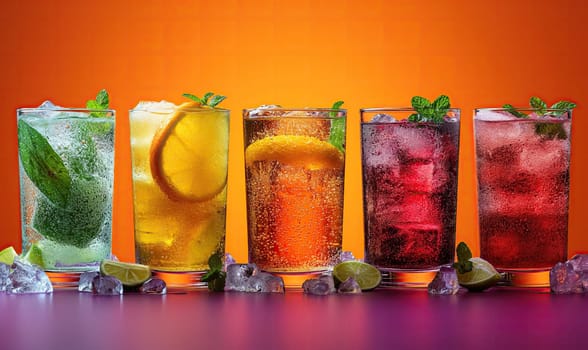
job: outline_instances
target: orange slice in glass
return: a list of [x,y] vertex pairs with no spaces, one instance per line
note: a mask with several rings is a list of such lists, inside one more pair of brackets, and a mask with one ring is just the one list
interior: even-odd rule
[[227,178],[229,130],[229,121],[226,113],[213,109],[199,108],[199,104],[192,102],[181,104],[164,126],[159,129],[153,139],[150,150],[150,165],[153,178],[164,193],[173,200],[201,202],[211,199],[221,192],[226,185]]

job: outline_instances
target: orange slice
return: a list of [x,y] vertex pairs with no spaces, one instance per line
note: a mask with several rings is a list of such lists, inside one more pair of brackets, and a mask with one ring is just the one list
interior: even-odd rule
[[164,126],[159,129],[153,139],[150,150],[150,164],[152,176],[157,184],[166,195],[173,200],[194,201],[199,202],[211,199],[223,190],[226,185],[227,177],[229,131],[229,121],[226,114],[214,109],[198,109],[199,105],[193,102],[189,102],[181,105]]
[[278,135],[276,136],[270,136],[256,141],[247,147],[245,156],[247,165],[251,165],[254,161],[273,160],[278,161],[283,164],[303,167],[311,170],[326,169],[330,168],[335,169],[341,169],[344,165],[344,156],[338,149],[331,144],[315,137],[300,135]]

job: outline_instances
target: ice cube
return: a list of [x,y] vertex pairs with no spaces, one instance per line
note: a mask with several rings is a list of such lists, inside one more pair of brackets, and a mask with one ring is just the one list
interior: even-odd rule
[[229,253],[225,253],[223,268],[223,271],[227,272],[227,267],[230,265],[235,264],[236,262],[232,255]]
[[142,111],[154,113],[160,113],[164,114],[173,112],[177,107],[175,104],[164,100],[158,102],[152,101],[141,101],[131,110],[136,111]]
[[6,264],[2,263],[0,263],[0,292],[4,292],[9,281],[8,279],[10,272],[10,266]]
[[396,119],[391,115],[384,113],[378,113],[371,119],[370,123],[392,123],[396,122]]
[[569,262],[572,266],[574,270],[574,271],[579,272],[588,273],[588,254],[577,254],[569,260]]
[[336,292],[333,279],[331,276],[323,276],[313,279],[309,279],[304,282],[302,286],[304,291],[304,293],[314,295],[328,295]]
[[227,266],[227,273],[225,287],[225,291],[247,291],[249,278],[259,273],[259,270],[256,264],[232,264]]
[[35,265],[32,265],[16,257],[12,266],[12,270],[8,278],[8,282],[6,286],[6,292],[13,294],[36,293],[49,293],[53,292],[53,288],[49,279],[43,270]]
[[272,109],[279,109],[283,108],[279,105],[262,105],[254,109],[249,110],[247,115],[250,117],[267,116],[275,116],[280,115],[283,113],[280,111],[269,111]]
[[434,185],[435,164],[434,164],[431,159],[410,163],[408,164],[401,164],[400,169],[400,179],[406,189],[413,192],[432,193],[435,188]]
[[353,261],[357,260],[351,251],[342,251],[340,257],[339,261],[342,262],[349,261]]
[[452,295],[456,294],[459,290],[459,285],[456,272],[454,268],[446,266],[442,266],[428,286],[428,293],[436,295]]
[[99,275],[94,278],[92,284],[92,292],[97,295],[123,295],[123,286],[120,280],[114,277],[110,276],[103,276]]
[[499,110],[491,110],[481,109],[476,111],[475,119],[479,120],[488,121],[501,121],[516,120],[520,118],[518,118],[512,114],[508,112]]
[[521,171],[527,171],[532,173],[545,174],[556,174],[566,170],[569,166],[569,151],[562,147],[561,143],[557,141],[547,141],[536,143],[530,143],[520,149],[519,158],[519,163]]
[[284,293],[284,282],[282,278],[273,275],[269,273],[259,272],[248,279],[246,291],[249,292],[274,293]]
[[563,294],[578,293],[583,291],[582,281],[578,272],[574,271],[574,266],[570,261],[563,263],[559,262],[550,270],[550,288],[552,293],[559,294]]
[[417,160],[426,161],[432,159],[438,147],[438,137],[437,132],[433,129],[423,127],[419,127],[418,123],[414,124],[404,124],[394,128],[395,134],[395,140],[397,144],[396,149],[400,157],[401,163],[410,162]]
[[338,293],[347,294],[358,294],[362,293],[361,287],[359,285],[355,279],[351,277],[348,278],[348,279],[340,283],[339,287],[338,288]]
[[144,294],[166,294],[167,290],[165,281],[161,279],[156,278],[152,278],[144,283],[139,289],[140,292]]
[[407,223],[403,224],[397,223],[384,228],[384,233],[380,241],[375,241],[378,260],[374,263],[386,266],[391,264],[395,264],[401,261],[405,264],[409,263],[420,266],[428,265],[437,260],[441,253],[442,241],[442,225]]
[[47,109],[49,110],[63,108],[61,107],[56,105],[51,102],[52,101],[47,100],[43,102],[39,106],[38,108],[41,109]]
[[100,273],[96,271],[88,271],[90,272],[85,272],[81,274],[80,275],[78,283],[78,291],[81,292],[92,292],[92,285],[94,278],[100,275]]

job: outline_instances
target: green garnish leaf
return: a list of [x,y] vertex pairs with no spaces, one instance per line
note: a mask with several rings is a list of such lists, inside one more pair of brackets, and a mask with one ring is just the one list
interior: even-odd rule
[[530,105],[531,107],[536,109],[538,115],[544,115],[547,108],[547,104],[544,101],[537,97],[534,96],[530,98]]
[[566,101],[559,101],[551,106],[552,109],[561,109],[561,111],[555,111],[552,113],[556,116],[558,116],[564,113],[563,109],[564,110],[570,110],[575,108],[576,104],[572,102]]
[[528,115],[519,111],[513,106],[510,104],[504,104],[503,107],[507,112],[518,118],[528,118]]
[[447,112],[450,108],[450,100],[448,96],[444,95],[441,95],[432,103],[426,98],[419,96],[414,96],[411,100],[412,107],[418,113],[412,114],[407,118],[410,122],[429,122],[442,123]]
[[202,277],[200,281],[208,283],[208,289],[212,291],[224,291],[224,287],[226,278],[226,272],[222,271],[223,265],[223,255],[219,253],[215,253],[210,256],[208,260],[209,268]]
[[567,139],[567,134],[562,124],[558,123],[535,123],[535,133],[542,136],[547,139],[558,139],[563,140]]
[[[86,104],[86,108],[92,110],[103,110],[108,109],[109,105],[109,96],[106,90],[102,88],[98,93],[95,100],[88,100]],[[90,115],[92,117],[103,117],[107,114],[103,112],[91,112]]]
[[209,104],[208,102],[208,106],[214,108],[224,100],[226,99],[226,96],[216,95],[211,98]]
[[50,201],[59,206],[63,207],[67,204],[70,193],[71,183],[71,178],[68,170],[65,166],[62,160],[43,135],[36,130],[23,120],[18,120],[18,133],[19,153],[22,165],[27,175],[35,185]]
[[472,258],[472,254],[469,248],[465,242],[460,242],[456,248],[457,256],[458,261],[453,264],[453,267],[461,274],[471,271],[473,267],[473,263],[469,260]]
[[214,108],[224,100],[226,99],[226,96],[218,95],[214,95],[214,93],[212,92],[206,92],[202,99],[192,94],[186,93],[182,94],[183,97],[190,99],[198,103],[203,107],[207,107]]
[[337,114],[336,110],[339,110],[344,103],[344,101],[339,100],[334,103],[331,108],[333,111],[330,112],[330,116],[334,118],[331,121],[331,126],[330,130],[329,143],[336,147],[340,152],[344,153],[345,151],[343,146],[345,142],[345,117],[340,117],[336,118]]

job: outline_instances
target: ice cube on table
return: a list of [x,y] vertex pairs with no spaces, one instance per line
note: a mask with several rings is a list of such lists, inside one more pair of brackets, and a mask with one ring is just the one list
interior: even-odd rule
[[584,291],[582,283],[581,274],[575,271],[574,270],[574,265],[568,261],[564,263],[559,262],[550,270],[550,288],[552,293],[557,294],[563,294],[580,293]]
[[428,286],[428,293],[435,295],[452,295],[456,294],[459,290],[459,285],[456,272],[454,268],[446,266],[442,266]]
[[236,264],[236,262],[232,255],[229,253],[225,253],[223,267],[223,271],[227,272],[227,268],[229,265]]
[[249,278],[259,273],[259,270],[256,264],[232,264],[227,266],[225,287],[224,290],[227,291],[247,291],[248,287],[248,282]]
[[94,278],[100,275],[101,274],[97,271],[88,271],[90,272],[85,272],[81,274],[80,273],[78,284],[78,291],[81,292],[92,292],[92,285]]
[[143,283],[143,284],[139,289],[140,292],[144,294],[166,294],[167,290],[166,283],[161,279],[157,278],[153,278]]
[[18,258],[15,258],[11,271],[8,277],[8,282],[6,286],[6,292],[12,294],[39,293],[49,293],[53,292],[53,287],[48,277],[43,270],[35,265],[32,265]]
[[92,284],[92,292],[97,295],[123,295],[123,286],[120,280],[114,277],[110,276],[103,276],[99,275],[94,278]]
[[303,283],[302,287],[305,294],[316,295],[328,295],[336,292],[334,285],[334,281],[332,276],[320,276],[322,277],[307,280]]
[[357,282],[353,277],[349,277],[348,279],[340,283],[337,292],[343,294],[358,294],[362,293],[362,292],[361,288]]
[[588,273],[588,254],[577,254],[569,260],[569,262],[572,266],[574,270],[574,271],[579,272]]
[[2,263],[0,263],[0,292],[4,292],[8,283],[8,279],[10,272],[10,266],[6,264]]
[[378,113],[371,119],[370,123],[392,123],[396,122],[396,120],[392,115],[384,113]]
[[351,251],[342,251],[340,255],[340,256],[339,262],[352,261],[358,260],[356,259]]
[[284,293],[284,282],[282,278],[273,275],[269,273],[260,272],[255,275],[251,276],[248,280],[247,292],[275,293]]

